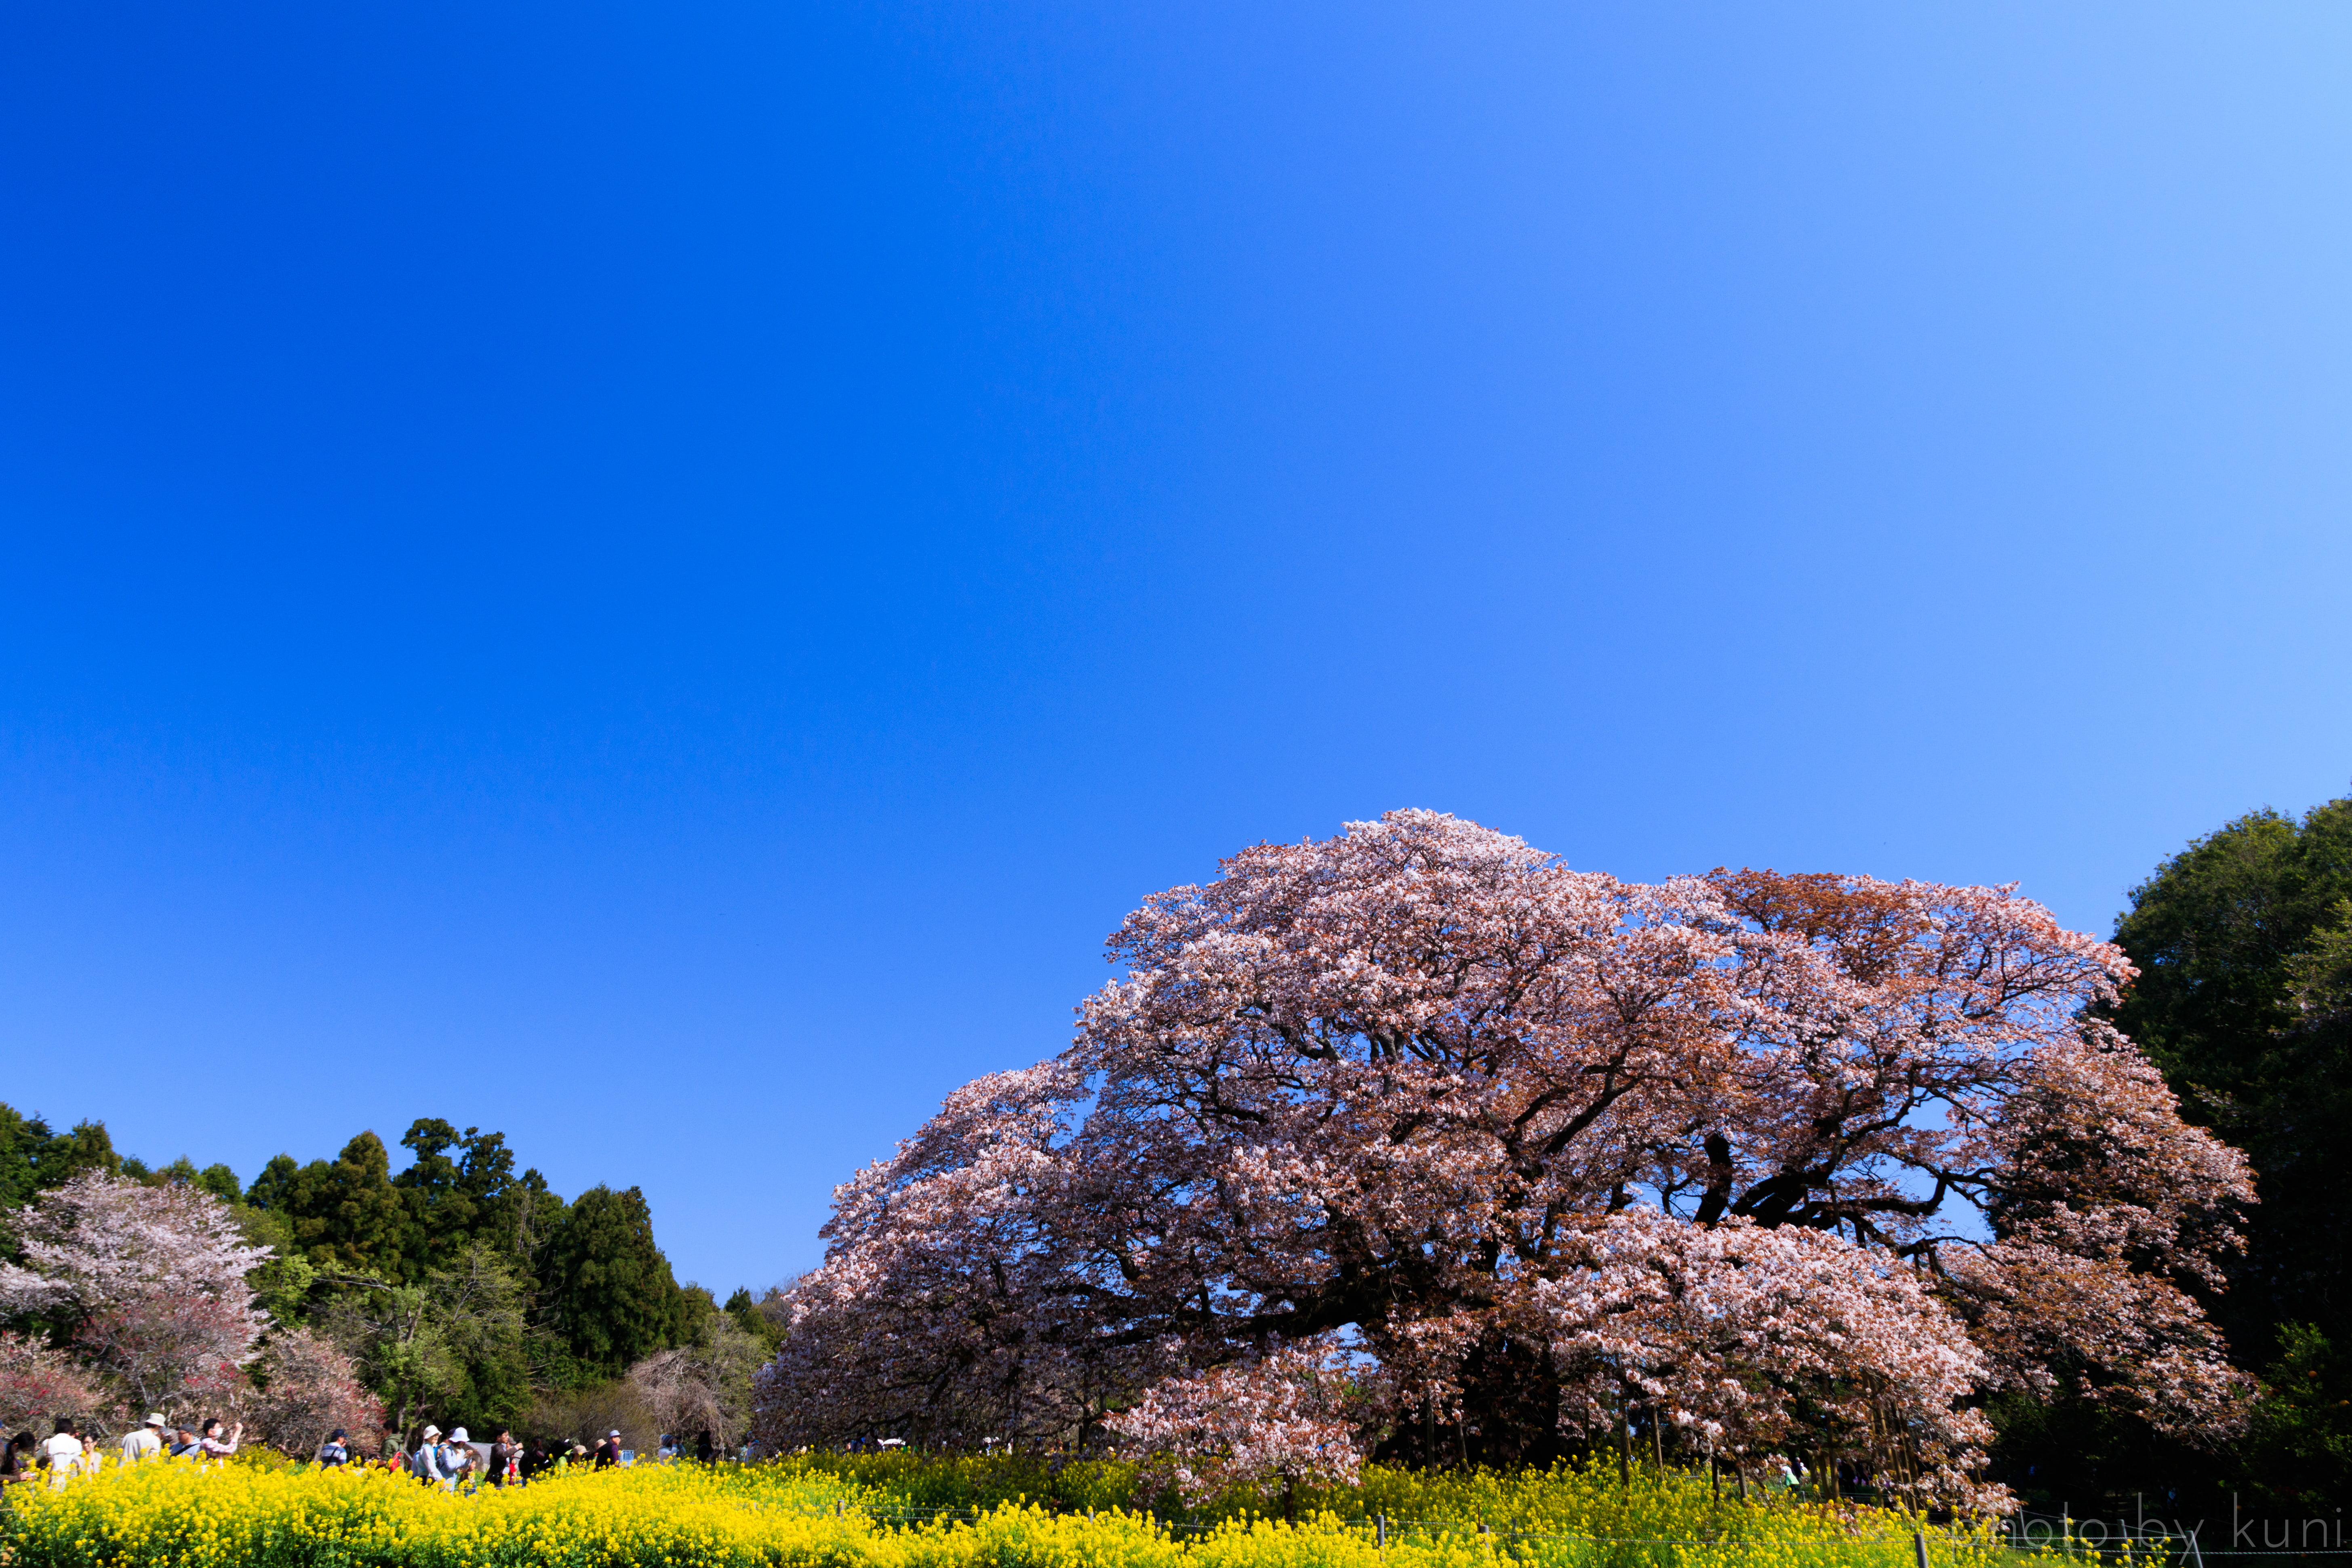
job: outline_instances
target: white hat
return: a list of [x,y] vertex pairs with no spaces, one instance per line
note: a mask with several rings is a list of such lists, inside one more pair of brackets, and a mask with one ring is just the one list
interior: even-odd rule
[[459,1426],[448,1435],[453,1442],[463,1443],[469,1441],[466,1428]]
[[164,1415],[155,1413],[151,1413],[145,1419],[144,1425],[160,1427],[167,1426]]
[[609,1431],[608,1436],[614,1437],[618,1437],[622,1436],[620,1429],[613,1429]]
[[440,1429],[436,1426],[428,1424],[424,1429],[422,1436],[427,1438],[441,1436]]

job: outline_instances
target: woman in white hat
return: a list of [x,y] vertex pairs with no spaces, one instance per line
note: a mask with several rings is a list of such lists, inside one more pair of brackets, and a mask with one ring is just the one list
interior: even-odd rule
[[411,1474],[425,1485],[436,1485],[441,1479],[437,1461],[438,1447],[441,1433],[437,1426],[427,1424],[420,1433],[417,1447],[410,1458],[408,1467]]
[[439,1452],[444,1489],[453,1491],[477,1458],[466,1428],[459,1426],[451,1432]]

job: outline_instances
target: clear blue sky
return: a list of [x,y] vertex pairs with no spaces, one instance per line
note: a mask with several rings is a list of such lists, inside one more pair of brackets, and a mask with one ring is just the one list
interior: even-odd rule
[[1513,5],[184,4],[18,0],[0,21],[0,1093],[60,1121],[103,1117],[128,1152],[256,1168],[430,1115],[501,1129],[560,1188],[642,1184],[679,1272],[723,1290],[810,1265],[831,1184],[909,1131],[955,1082],[1055,1052],[1125,910],[1235,848],[1410,805],[1455,811],[1630,879],[1740,863],[2023,885],[2074,924],[2105,931],[2131,884],[2185,839],[2256,805],[2307,807],[2352,776],[2352,13],[2336,5]]

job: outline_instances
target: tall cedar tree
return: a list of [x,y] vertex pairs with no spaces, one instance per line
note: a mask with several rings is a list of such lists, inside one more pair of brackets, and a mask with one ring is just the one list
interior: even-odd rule
[[550,1324],[565,1342],[581,1375],[600,1378],[618,1377],[633,1363],[679,1341],[683,1303],[669,1264],[656,1244],[647,1204],[636,1186],[619,1193],[599,1184],[576,1197],[546,1247],[541,1271],[541,1305]]
[[392,1184],[386,1147],[373,1131],[363,1131],[350,1141],[333,1162],[315,1160],[300,1167],[286,1153],[273,1158],[253,1183],[246,1200],[255,1207],[280,1215],[287,1226],[287,1247],[322,1271],[401,1279],[409,1227],[409,1212],[401,1194]]

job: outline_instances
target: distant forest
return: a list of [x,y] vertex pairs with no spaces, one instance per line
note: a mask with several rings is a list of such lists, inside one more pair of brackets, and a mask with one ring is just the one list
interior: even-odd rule
[[[11,1210],[91,1169],[154,1185],[184,1183],[227,1203],[249,1241],[273,1248],[273,1258],[249,1277],[278,1323],[310,1328],[343,1349],[399,1427],[428,1417],[445,1426],[562,1428],[644,1415],[623,1394],[632,1367],[690,1362],[722,1385],[728,1426],[733,1426],[752,1370],[782,1336],[779,1292],[737,1289],[721,1304],[708,1289],[675,1280],[641,1190],[593,1186],[567,1203],[535,1168],[520,1169],[503,1134],[430,1118],[415,1121],[401,1140],[413,1163],[394,1175],[389,1151],[375,1131],[361,1131],[331,1160],[277,1155],[247,1184],[225,1163],[199,1167],[184,1156],[160,1166],[119,1152],[102,1121],[81,1121],[66,1131],[0,1103],[0,1205]],[[14,1241],[0,1237],[0,1257],[13,1258]]]

